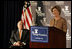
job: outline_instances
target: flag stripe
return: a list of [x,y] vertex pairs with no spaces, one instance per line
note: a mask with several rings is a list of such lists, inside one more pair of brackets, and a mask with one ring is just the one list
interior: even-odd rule
[[26,20],[29,28],[30,25],[27,17],[27,16],[25,11]]
[[[22,11],[23,21],[24,19],[24,25],[25,25],[24,14],[24,8]],[[23,27],[26,28],[26,26]]]
[[30,12],[29,8],[27,8],[29,15],[31,19],[32,22],[32,16]]
[[29,8],[31,14],[32,14],[31,9],[31,5]]
[[28,20],[30,25],[32,25],[32,22],[29,15],[27,9],[26,11],[27,18]]
[[25,26],[27,30],[29,28],[26,20],[26,14],[25,16],[26,11],[24,14],[25,18],[24,16]]
[[24,24],[24,29],[30,29],[30,26],[32,26],[32,15],[30,3],[28,1],[28,4],[25,4],[27,7],[24,6],[22,11],[22,15],[21,19]]

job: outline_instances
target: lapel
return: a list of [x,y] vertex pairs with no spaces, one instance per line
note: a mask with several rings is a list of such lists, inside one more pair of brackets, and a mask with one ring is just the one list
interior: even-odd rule
[[21,41],[22,39],[23,41],[24,32],[22,31]]
[[25,34],[23,33],[25,33],[23,29],[22,34],[22,38],[21,38],[23,41]]
[[20,40],[19,33],[19,31],[17,29],[17,34],[16,35],[18,40]]
[[27,32],[26,30],[23,30],[22,33],[21,39],[20,39],[19,35],[19,31],[17,29],[16,36],[17,40],[18,40],[24,40]]
[[22,38],[20,39],[24,40],[25,38],[25,34],[27,33],[24,29],[22,33]]

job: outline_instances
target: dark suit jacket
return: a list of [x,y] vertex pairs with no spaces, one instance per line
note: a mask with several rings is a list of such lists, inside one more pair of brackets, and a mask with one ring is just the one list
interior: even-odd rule
[[24,42],[25,42],[27,47],[29,47],[29,30],[25,29],[23,29],[21,40],[20,41],[19,35],[19,31],[18,30],[16,31],[12,31],[11,37],[10,40],[12,44],[15,42],[19,41]]

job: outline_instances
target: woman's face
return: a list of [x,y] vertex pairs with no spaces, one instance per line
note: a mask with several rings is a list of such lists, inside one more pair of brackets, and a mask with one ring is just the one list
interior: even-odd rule
[[53,15],[55,16],[59,16],[59,12],[55,7],[53,10]]

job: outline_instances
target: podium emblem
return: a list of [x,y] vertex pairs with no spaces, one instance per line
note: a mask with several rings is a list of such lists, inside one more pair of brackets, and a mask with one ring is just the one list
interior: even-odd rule
[[33,26],[31,26],[31,27],[30,40],[32,42],[39,42],[44,43],[48,43],[48,27],[43,26],[45,27]]

